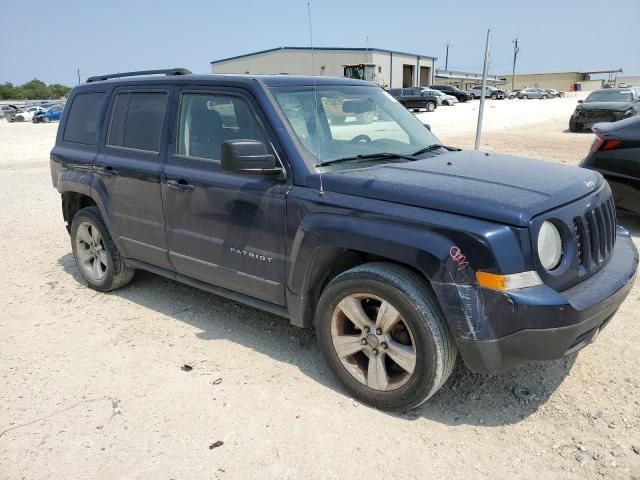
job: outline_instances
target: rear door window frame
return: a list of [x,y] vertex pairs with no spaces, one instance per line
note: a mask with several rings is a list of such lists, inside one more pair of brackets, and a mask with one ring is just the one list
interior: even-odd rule
[[[172,112],[172,95],[173,85],[169,87],[153,86],[149,87],[145,86],[138,87],[130,85],[126,85],[114,89],[111,96],[108,107],[108,119],[103,135],[101,146],[105,148],[157,156],[161,155],[165,146],[165,133],[167,129],[168,119]],[[164,93],[166,101],[162,122],[160,128],[158,151],[141,149],[124,146],[112,145],[108,143],[113,122],[118,96],[124,93]]]

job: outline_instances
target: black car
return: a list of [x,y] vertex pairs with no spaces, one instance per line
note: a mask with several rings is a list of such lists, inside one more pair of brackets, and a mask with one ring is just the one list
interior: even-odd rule
[[389,93],[408,109],[425,109],[430,112],[435,110],[437,108],[438,100],[436,96],[427,93],[423,91],[423,87],[414,87],[410,88],[394,89],[389,90]]
[[581,162],[580,166],[600,172],[607,180],[612,190],[616,206],[621,211],[640,215],[640,115],[631,118],[611,123],[598,123],[591,128],[596,137],[588,156]]
[[[121,288],[133,280],[135,269],[145,270],[290,319],[295,326],[314,328],[321,353],[351,395],[380,409],[405,410],[423,403],[444,385],[460,357],[475,372],[496,373],[530,361],[563,358],[590,344],[617,311],[632,287],[639,256],[628,232],[615,224],[610,188],[598,172],[542,161],[445,147],[420,121],[378,85],[354,79],[284,75],[193,75],[184,69],[95,76],[71,91],[50,157],[52,183],[61,195],[61,206],[77,268],[87,285],[100,292]],[[369,115],[371,122],[330,123],[325,105],[334,110],[338,104],[346,116]],[[594,247],[587,257],[585,242]]]
[[588,95],[584,101],[579,100],[576,108],[569,121],[569,130],[572,132],[579,132],[586,128],[588,128],[599,122],[613,122],[637,115],[640,108],[640,99],[637,94],[633,89],[608,88],[594,91]]
[[472,96],[468,93],[454,86],[450,85],[433,85],[428,88],[435,90],[438,90],[457,98],[459,102],[465,102],[472,99]]

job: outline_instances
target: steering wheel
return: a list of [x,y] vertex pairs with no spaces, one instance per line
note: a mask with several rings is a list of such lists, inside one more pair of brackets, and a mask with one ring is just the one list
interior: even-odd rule
[[371,143],[373,141],[372,140],[369,136],[364,134],[359,134],[361,135],[358,135],[352,139],[351,139],[349,143],[353,144],[355,143],[362,142],[363,141],[367,143]]

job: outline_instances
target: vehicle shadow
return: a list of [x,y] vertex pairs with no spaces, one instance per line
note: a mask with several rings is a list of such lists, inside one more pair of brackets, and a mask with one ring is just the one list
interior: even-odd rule
[[[223,298],[151,273],[138,270],[132,283],[128,287],[105,294],[119,297],[192,326],[200,330],[196,335],[199,340],[227,340],[257,351],[279,361],[293,365],[310,378],[348,398],[349,394],[335,378],[324,361],[316,344],[314,331],[291,326],[288,320]],[[473,374],[459,363],[449,380],[435,396],[421,407],[402,413],[389,413],[400,419],[412,421],[422,417],[450,425],[480,425],[499,426],[517,423],[535,412],[559,386],[572,367],[574,359],[570,357],[562,360],[528,365],[499,376]],[[87,285],[77,269],[73,255],[69,253],[58,259],[59,266],[79,284]],[[530,390],[532,398],[520,399],[514,392],[518,386]]]

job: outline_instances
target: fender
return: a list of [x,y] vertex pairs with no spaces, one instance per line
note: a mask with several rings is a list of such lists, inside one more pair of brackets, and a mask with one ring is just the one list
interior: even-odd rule
[[420,272],[431,286],[447,318],[454,319],[454,324],[449,326],[457,333],[465,332],[469,327],[468,317],[471,313],[481,315],[481,311],[470,311],[468,289],[476,289],[475,270],[505,271],[507,264],[516,269],[525,267],[523,262],[514,260],[513,254],[503,259],[499,252],[512,252],[521,250],[520,239],[507,227],[479,221],[469,221],[464,231],[448,228],[442,225],[426,225],[396,218],[319,213],[306,215],[299,222],[292,241],[290,253],[290,267],[287,280],[287,300],[291,321],[295,325],[307,327],[311,325],[316,302],[326,277],[331,271],[332,264],[338,262],[345,251],[353,251],[403,264]]

